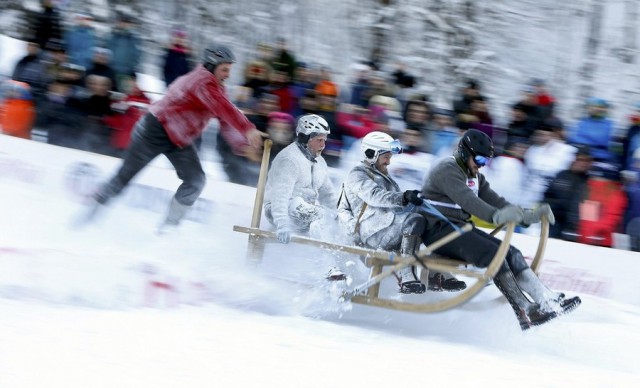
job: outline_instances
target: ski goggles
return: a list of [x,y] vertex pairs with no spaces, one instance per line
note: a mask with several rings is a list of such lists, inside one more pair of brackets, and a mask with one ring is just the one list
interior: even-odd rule
[[402,152],[402,146],[399,140],[393,140],[393,141],[389,143],[389,151],[393,154],[398,154]]
[[377,150],[377,155],[381,155],[386,153],[399,154],[402,152],[402,146],[399,140],[394,140],[390,142],[389,141],[388,148],[386,149],[382,149],[378,151]]
[[479,167],[482,167],[486,165],[491,159],[492,158],[480,155],[476,155],[475,157],[474,155],[474,160],[475,164]]

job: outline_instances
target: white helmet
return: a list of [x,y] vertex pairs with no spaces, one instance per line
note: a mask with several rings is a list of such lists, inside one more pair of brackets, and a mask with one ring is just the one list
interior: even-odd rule
[[318,115],[314,114],[308,114],[299,118],[298,123],[296,129],[296,134],[300,143],[306,144],[308,140],[312,137],[320,135],[330,135],[330,129],[328,124],[326,120],[322,117]]
[[364,160],[375,164],[379,156],[380,155],[389,152],[396,154],[400,153],[402,149],[401,143],[397,140],[394,139],[389,135],[383,132],[375,131],[368,134],[362,139],[361,148],[361,152]]

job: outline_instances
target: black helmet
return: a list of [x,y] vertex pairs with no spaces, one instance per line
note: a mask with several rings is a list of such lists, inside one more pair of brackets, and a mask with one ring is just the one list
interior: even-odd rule
[[483,132],[475,129],[470,129],[465,132],[460,140],[458,147],[458,152],[463,161],[466,163],[468,157],[483,156],[491,159],[494,155],[494,147],[491,138]]
[[234,63],[236,59],[233,53],[228,47],[219,45],[211,45],[204,50],[203,61],[204,66],[210,71],[213,72],[218,65],[224,63]]

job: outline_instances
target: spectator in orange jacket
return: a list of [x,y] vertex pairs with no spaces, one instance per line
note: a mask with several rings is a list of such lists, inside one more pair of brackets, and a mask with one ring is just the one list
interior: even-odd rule
[[328,68],[324,67],[320,70],[319,80],[315,88],[317,94],[335,97],[338,97],[339,93],[339,89],[335,82],[331,81],[331,74]]
[[27,83],[13,80],[8,80],[0,83],[0,132],[8,135],[27,139],[31,139],[31,132],[35,118],[36,113],[30,86]]

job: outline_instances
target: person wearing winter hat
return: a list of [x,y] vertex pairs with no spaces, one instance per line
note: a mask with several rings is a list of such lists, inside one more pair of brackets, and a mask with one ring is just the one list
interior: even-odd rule
[[192,69],[191,54],[191,50],[187,42],[187,35],[185,31],[181,29],[176,29],[172,32],[170,45],[165,51],[163,70],[165,85],[168,86],[179,77],[187,73]]
[[608,116],[609,104],[606,100],[596,97],[592,97],[587,100],[586,105],[586,115],[579,120],[573,128],[570,128],[567,138],[567,143],[577,145],[581,144],[589,146],[593,157],[596,161],[607,162],[615,162],[615,157],[610,150],[610,146],[613,140],[615,124]]

